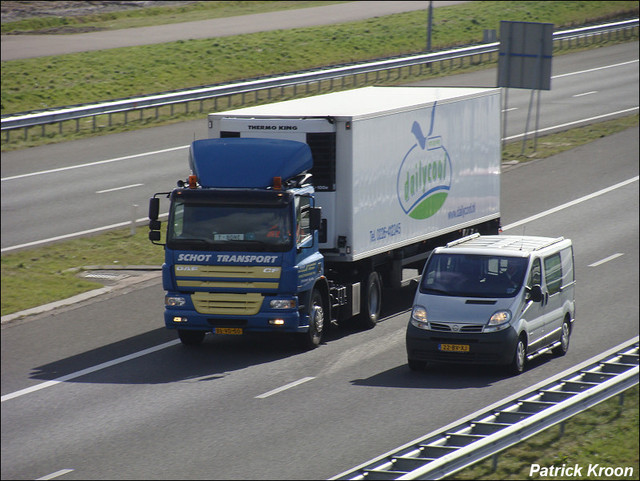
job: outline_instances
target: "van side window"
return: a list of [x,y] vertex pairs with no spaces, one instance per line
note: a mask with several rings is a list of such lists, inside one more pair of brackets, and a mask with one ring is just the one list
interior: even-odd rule
[[562,266],[560,254],[558,253],[545,258],[544,261],[545,275],[545,279],[547,286],[548,293],[552,295],[560,291],[562,286]]
[[540,259],[536,258],[533,262],[527,287],[531,287],[535,285],[541,285],[541,268]]
[[562,284],[563,287],[571,284],[575,282],[575,276],[573,266],[573,250],[571,246],[567,248],[562,250],[560,253],[562,261],[562,271],[563,275]]

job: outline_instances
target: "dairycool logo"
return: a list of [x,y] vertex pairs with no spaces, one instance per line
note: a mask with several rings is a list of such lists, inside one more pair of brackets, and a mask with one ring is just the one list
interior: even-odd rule
[[404,212],[411,217],[419,220],[429,218],[439,211],[447,198],[451,184],[452,168],[451,159],[444,145],[441,136],[433,135],[436,106],[435,103],[431,114],[431,124],[429,133],[425,136],[419,123],[414,121],[411,131],[417,142],[411,147],[403,158],[397,179],[397,193],[400,204]]

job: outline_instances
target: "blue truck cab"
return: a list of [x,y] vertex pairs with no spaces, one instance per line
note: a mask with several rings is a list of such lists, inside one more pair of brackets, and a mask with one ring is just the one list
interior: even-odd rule
[[170,201],[165,243],[165,259],[162,267],[163,287],[166,292],[164,318],[166,328],[175,329],[184,344],[199,344],[207,333],[237,335],[253,332],[293,332],[305,347],[312,348],[320,344],[328,311],[328,288],[324,274],[323,258],[318,249],[318,231],[320,224],[320,209],[315,207],[313,186],[308,173],[313,164],[310,148],[303,142],[275,139],[231,138],[195,140],[191,145],[189,161],[192,173],[187,182],[181,181],[171,193],[156,193],[150,201],[150,240],[156,244],[160,242],[159,201],[163,195]]

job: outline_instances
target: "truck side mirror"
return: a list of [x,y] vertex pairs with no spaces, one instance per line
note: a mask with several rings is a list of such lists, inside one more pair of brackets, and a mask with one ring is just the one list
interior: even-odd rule
[[151,221],[155,221],[158,219],[159,213],[159,209],[160,199],[156,197],[153,197],[149,199],[149,218]]
[[161,238],[161,232],[157,230],[153,230],[149,231],[149,240],[152,242],[159,242]]
[[322,211],[321,207],[312,207],[314,208],[310,208],[310,227],[312,231],[319,230],[321,227],[321,211]]
[[528,299],[534,302],[541,302],[543,298],[543,294],[542,291],[541,286],[536,284],[529,289],[528,295]]

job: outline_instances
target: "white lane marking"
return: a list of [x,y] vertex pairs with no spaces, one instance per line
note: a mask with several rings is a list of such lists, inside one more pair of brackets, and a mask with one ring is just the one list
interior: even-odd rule
[[596,267],[610,261],[615,259],[625,254],[621,253],[616,253],[601,260],[588,265],[588,267]]
[[[18,249],[42,244],[75,237],[130,225],[130,221],[110,225],[60,236],[8,247],[0,249],[0,253],[7,252]],[[599,119],[628,112],[637,111],[640,107],[635,107],[626,109],[590,118],[541,129],[535,132],[541,132],[569,126],[581,123]],[[535,131],[529,131],[529,132],[504,138],[503,140],[511,140],[519,138],[525,135],[532,135]],[[138,222],[145,222],[148,218],[142,218],[135,221]],[[36,175],[34,174],[26,174],[29,175]]]
[[[62,168],[36,172],[7,177],[0,179],[2,181],[12,180],[32,176],[58,172],[79,168],[87,167],[136,158],[161,153],[169,152],[190,147],[188,145],[180,146],[156,151],[137,154],[99,161],[80,165],[70,166]],[[616,64],[563,74],[552,76],[552,79],[560,78],[568,76],[577,75],[605,69],[618,67],[638,62],[638,60],[633,60]],[[609,116],[614,114],[605,114]]]
[[[5,395],[1,397],[1,402],[8,400],[55,385],[59,383],[127,361],[174,345],[179,343],[179,340],[174,340],[115,360],[106,362],[96,366],[49,381]],[[632,178],[596,192],[533,216],[526,218],[503,227],[503,231],[508,230],[528,222],[532,221],[593,198],[629,184],[638,180],[640,176]],[[314,379],[313,377],[306,377],[297,381],[257,396],[255,398],[265,398],[272,395],[308,381]]]
[[[0,249],[1,253],[7,252],[22,248],[30,247],[38,245],[81,236],[95,233],[107,230],[130,226],[132,221],[128,221],[87,230],[63,235],[55,237],[8,247]],[[143,223],[149,221],[148,217],[136,219],[136,224]],[[159,214],[159,220],[168,217],[168,213]]]
[[142,186],[145,184],[139,183],[138,184],[134,184],[108,189],[97,191],[96,190],[96,194],[99,194],[112,192],[136,187]]
[[255,396],[255,398],[263,399],[278,393],[296,386],[316,378],[312,377],[305,377],[298,380],[280,387],[265,393]]
[[581,124],[613,116],[632,112],[636,111],[640,108],[636,106],[618,111],[600,115],[592,117],[586,119],[578,120],[562,124],[541,129],[535,131],[531,131],[524,133],[504,138],[503,140],[511,140],[516,139],[522,137],[526,135],[531,135],[535,133],[539,133],[551,130],[564,128],[569,126]]
[[588,92],[577,94],[571,96],[575,98],[578,97],[586,96],[588,95],[595,94],[599,91],[590,91]]
[[557,212],[559,211],[586,201],[627,185],[638,180],[640,176],[636,176],[627,180],[606,188],[558,206],[548,210],[505,226],[502,229],[503,231],[508,230],[533,221]]
[[570,76],[583,74],[606,69],[610,68],[614,68],[640,62],[639,59],[629,61],[623,62],[606,66],[598,67],[590,69],[562,74],[552,76],[552,79],[560,78]]
[[12,180],[20,179],[33,176],[61,172],[81,168],[89,167],[121,161],[163,153],[169,152],[190,147],[186,145],[161,150],[136,154],[110,159],[83,164],[48,170],[35,172],[7,177],[0,179],[2,182]]
[[11,393],[2,396],[0,402],[4,402],[36,391],[50,387],[59,383],[80,377],[109,367],[146,355],[180,343],[179,338],[147,349],[106,362],[48,381]]
[[503,109],[502,108],[502,112],[509,112],[514,111],[519,109],[515,107],[511,107],[513,108]]
[[72,469],[63,469],[36,479],[36,481],[45,480],[50,480],[71,472],[75,470]]

